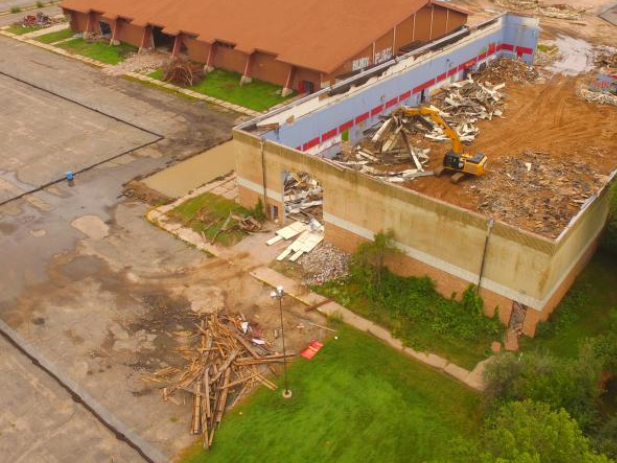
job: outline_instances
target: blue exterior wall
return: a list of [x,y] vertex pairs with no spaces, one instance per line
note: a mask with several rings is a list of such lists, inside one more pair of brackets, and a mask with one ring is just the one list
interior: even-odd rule
[[463,79],[466,69],[472,69],[487,61],[501,56],[518,57],[529,64],[533,63],[534,55],[539,35],[537,20],[507,14],[497,19],[497,23],[456,42],[445,46],[441,51],[432,51],[432,58],[423,60],[422,55],[418,56],[418,63],[392,75],[383,77],[362,89],[339,100],[300,117],[291,123],[282,124],[278,129],[263,133],[262,137],[297,149],[329,157],[340,150],[340,142],[328,148],[334,140],[339,141],[342,133],[347,130],[352,144],[361,139],[363,131],[379,122],[379,116],[387,114],[400,105],[418,106],[423,95],[427,98],[431,91],[450,80],[454,81]]

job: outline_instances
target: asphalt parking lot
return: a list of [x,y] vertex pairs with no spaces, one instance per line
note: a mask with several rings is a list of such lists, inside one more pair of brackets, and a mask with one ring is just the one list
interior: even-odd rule
[[[180,312],[187,308],[187,292],[196,289],[222,294],[202,267],[212,264],[201,254],[144,221],[148,206],[123,196],[125,184],[199,153],[230,138],[237,115],[119,78],[111,77],[88,65],[0,36],[0,122],[5,130],[0,141],[0,189],[4,189],[4,203],[0,205],[0,318],[55,367],[62,381],[76,385],[96,401],[105,415],[162,457],[151,461],[167,461],[191,442],[183,415],[188,410],[181,401],[163,402],[157,390],[145,386],[143,373],[178,359],[169,354],[178,341],[166,333],[176,330],[175,319],[151,321],[152,308],[164,303]],[[11,345],[0,339],[0,461],[86,462],[121,462],[148,461],[69,395],[60,384],[36,367]],[[76,176],[73,187],[62,181],[15,199],[10,196],[62,176],[67,169],[78,170],[94,165]],[[260,286],[250,280],[250,303]]]
[[0,138],[0,203],[22,194],[63,178],[67,171],[78,172],[133,150],[141,148],[161,139],[160,135],[144,130],[45,90],[33,86],[25,82],[0,74],[0,91],[2,102],[0,106],[0,125],[6,135]]

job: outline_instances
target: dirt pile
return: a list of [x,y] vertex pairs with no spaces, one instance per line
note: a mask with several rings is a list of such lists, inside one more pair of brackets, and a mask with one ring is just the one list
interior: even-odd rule
[[524,151],[523,156],[508,156],[503,159],[503,167],[492,171],[490,184],[481,182],[472,190],[478,195],[479,201],[478,209],[486,214],[504,222],[514,224],[530,221],[532,231],[553,235],[565,228],[572,216],[578,212],[587,199],[599,190],[607,178],[595,172],[593,168],[583,161],[572,159],[565,162],[546,153]]

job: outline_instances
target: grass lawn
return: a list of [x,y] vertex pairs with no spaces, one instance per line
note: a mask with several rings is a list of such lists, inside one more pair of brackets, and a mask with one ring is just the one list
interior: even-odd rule
[[6,31],[12,33],[16,35],[22,35],[36,31],[42,29],[42,26],[37,26],[25,27],[17,25],[12,25],[7,28]]
[[608,329],[609,314],[611,310],[617,310],[617,261],[613,257],[599,250],[578,278],[575,283],[554,313],[549,322],[539,325],[535,339],[521,338],[521,348],[526,349],[546,349],[558,356],[577,357],[579,343],[583,338],[596,336],[605,333]]
[[[443,310],[441,304],[446,300],[436,292],[428,292],[425,296],[420,295],[419,299],[423,300],[422,304],[415,304],[412,300],[407,304],[420,306],[427,316],[413,320],[382,304],[372,304],[363,293],[363,288],[352,281],[334,281],[314,286],[312,290],[331,298],[356,313],[379,324],[392,331],[395,336],[400,339],[407,345],[417,350],[424,350],[441,356],[469,370],[473,369],[478,363],[491,355],[490,348],[491,342],[502,338],[503,327],[494,322],[487,321],[497,327],[498,333],[483,332],[470,339],[460,339],[438,328],[434,325],[441,323],[430,317],[429,313]],[[396,290],[402,293],[407,292],[403,287]]]
[[53,43],[73,37],[75,34],[75,32],[69,28],[63,30],[49,33],[35,38],[35,40],[44,43],[49,44]]
[[80,38],[59,44],[58,47],[62,48],[72,53],[79,54],[109,64],[115,65],[122,61],[131,53],[137,51],[137,47],[123,43],[117,46],[113,46],[103,42],[96,42],[90,43]]
[[[218,69],[217,69],[206,75],[202,82],[189,88],[194,91],[257,111],[263,111],[284,101],[293,96],[283,97],[280,95],[281,87],[265,82],[257,80],[245,85],[240,85],[240,74]],[[163,73],[160,69],[150,74],[150,77],[157,79],[162,80]]]
[[289,369],[289,384],[294,396],[288,400],[281,398],[281,389],[273,392],[262,387],[244,403],[229,413],[215,435],[213,448],[206,454],[198,443],[188,450],[181,461],[185,463],[212,462],[290,462],[422,462],[440,458],[445,462],[452,439],[460,436],[473,439],[481,420],[480,396],[451,379],[407,358],[368,335],[341,325],[337,340],[331,339],[311,362],[299,357]]
[[[240,215],[249,215],[253,213],[232,201],[210,193],[205,193],[185,202],[169,212],[169,216],[180,221],[186,226],[190,227],[197,232],[203,232],[210,241],[223,226],[229,216],[230,212]],[[241,230],[233,230],[233,231],[222,233],[218,235],[217,242],[226,246],[230,246],[235,244],[242,240],[245,235]],[[234,224],[233,219],[229,224]]]

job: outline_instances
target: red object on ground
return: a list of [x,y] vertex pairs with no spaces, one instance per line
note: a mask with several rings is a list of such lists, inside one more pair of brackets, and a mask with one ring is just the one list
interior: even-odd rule
[[323,344],[317,341],[312,341],[306,349],[301,352],[301,356],[309,360],[311,360],[323,346]]

